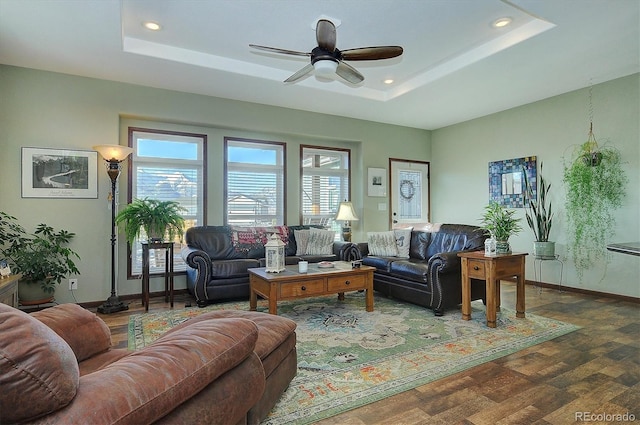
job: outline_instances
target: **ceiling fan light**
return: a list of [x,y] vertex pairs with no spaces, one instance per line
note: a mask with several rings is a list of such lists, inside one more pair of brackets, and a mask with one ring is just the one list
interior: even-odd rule
[[317,75],[325,76],[335,74],[338,66],[338,62],[331,60],[318,60],[313,64],[315,71]]

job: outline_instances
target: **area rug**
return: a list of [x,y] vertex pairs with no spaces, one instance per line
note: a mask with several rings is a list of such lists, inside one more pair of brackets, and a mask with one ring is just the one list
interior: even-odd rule
[[[472,302],[472,321],[462,321],[460,312],[448,311],[444,317],[436,317],[428,309],[376,295],[374,312],[365,312],[364,293],[347,293],[344,301],[338,301],[336,296],[330,296],[278,303],[278,314],[293,319],[297,324],[298,373],[263,424],[308,424],[385,398],[574,331],[580,327],[528,313],[525,319],[516,319],[514,311],[505,307],[498,313],[497,328],[486,328],[484,308],[481,302]],[[137,350],[152,342],[170,328],[190,318],[211,310],[226,309],[249,310],[249,301],[218,304],[203,308],[192,308],[131,316],[129,324],[129,349]],[[259,300],[258,311],[268,312],[266,301]]]

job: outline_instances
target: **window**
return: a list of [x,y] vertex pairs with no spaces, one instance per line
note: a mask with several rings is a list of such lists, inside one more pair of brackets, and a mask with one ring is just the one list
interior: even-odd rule
[[225,216],[226,224],[246,226],[267,226],[284,224],[285,211],[284,198],[286,182],[284,165],[285,161],[284,143],[259,141],[254,140],[225,138],[225,191],[226,195]]
[[[186,210],[183,215],[187,228],[204,224],[206,198],[206,169],[205,165],[206,149],[206,135],[133,128],[129,128],[129,144],[134,150],[131,158],[129,200],[147,198],[176,201]],[[138,240],[131,246],[132,254],[129,261],[129,276],[140,275],[142,268],[142,248]],[[150,252],[150,273],[164,272],[164,250],[155,250]],[[180,255],[183,245],[178,238],[174,247],[174,268],[176,272],[185,270],[185,265]]]
[[307,146],[301,146],[301,164],[302,186],[301,204],[302,224],[320,224],[326,227],[340,229],[333,219],[341,202],[350,198],[350,150]]

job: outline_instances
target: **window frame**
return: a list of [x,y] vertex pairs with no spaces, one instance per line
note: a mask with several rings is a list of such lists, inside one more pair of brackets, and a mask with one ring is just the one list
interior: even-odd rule
[[[337,152],[341,154],[346,155],[347,169],[345,170],[342,168],[335,172],[331,173],[321,173],[324,174],[333,174],[338,175],[345,174],[347,179],[346,190],[344,197],[347,201],[351,201],[351,194],[352,180],[351,176],[352,164],[351,148],[344,148],[304,144],[300,146],[300,190],[299,197],[300,201],[299,214],[299,219],[301,224],[305,224],[306,217],[304,213],[304,185],[305,169],[311,169],[308,167],[304,167],[304,157],[308,150],[323,152]],[[335,220],[331,217],[326,224],[335,230],[339,230],[340,226],[336,224]],[[341,194],[338,204],[344,200]],[[335,216],[336,211],[333,215]]]
[[[207,144],[208,138],[207,134],[189,132],[137,127],[130,126],[128,129],[128,146],[134,150],[128,162],[128,167],[127,172],[128,176],[127,189],[127,204],[129,204],[134,200],[133,189],[134,180],[137,182],[133,175],[134,171],[137,152],[134,140],[134,134],[138,132],[159,135],[169,136],[188,137],[201,139],[202,145],[202,151],[201,166],[202,170],[201,209],[202,222],[197,225],[207,225],[207,167],[208,163],[207,152]],[[138,279],[143,275],[141,270],[139,275],[133,273],[132,249],[131,244],[127,243],[127,279]],[[179,255],[180,250],[174,250],[174,275],[182,275],[186,274],[186,270],[175,270],[175,261],[176,251]],[[150,270],[150,276],[160,276],[164,274],[164,269]],[[158,163],[171,161],[169,159],[159,159]],[[153,163],[153,160],[143,160],[142,163]],[[197,213],[195,218],[199,218]],[[139,268],[142,269],[142,263]]]
[[[285,225],[287,221],[287,204],[286,200],[287,188],[287,160],[286,156],[287,150],[286,142],[262,140],[258,139],[244,138],[239,137],[225,136],[224,141],[223,153],[224,157],[223,184],[223,221],[224,225],[234,225],[229,223],[229,204],[228,200],[229,192],[228,184],[229,162],[229,154],[228,149],[230,144],[234,142],[249,144],[279,147],[282,153],[282,162],[281,166],[282,178],[282,191],[280,195],[282,210],[282,222],[271,223],[274,225]],[[255,168],[268,167],[260,165]],[[279,215],[276,212],[276,217]]]

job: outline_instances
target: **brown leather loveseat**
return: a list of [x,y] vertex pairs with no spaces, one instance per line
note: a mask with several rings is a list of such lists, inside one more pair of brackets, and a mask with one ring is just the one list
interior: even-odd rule
[[205,313],[172,329],[148,346],[139,350],[111,349],[110,330],[99,317],[75,304],[63,304],[30,314],[0,303],[0,423],[66,424],[124,424],[257,424],[266,416],[295,374],[296,366],[294,322],[285,318],[253,312],[221,312]]

